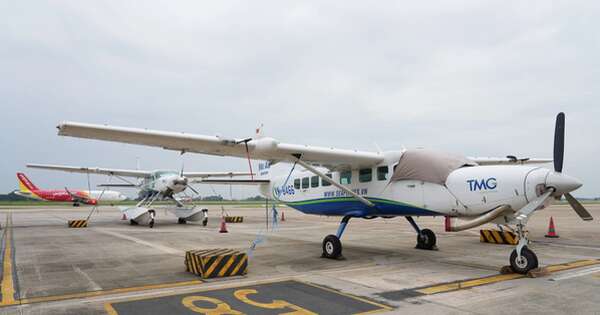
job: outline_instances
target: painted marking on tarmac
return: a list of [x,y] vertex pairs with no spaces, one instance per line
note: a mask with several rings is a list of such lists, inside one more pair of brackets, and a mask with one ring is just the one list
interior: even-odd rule
[[574,278],[596,273],[596,272],[600,272],[600,267],[596,267],[592,268],[589,268],[559,275],[548,280],[555,281],[559,281]]
[[0,285],[2,295],[2,299],[0,303],[0,306],[4,306],[13,305],[18,303],[16,298],[17,292],[15,283],[16,279],[14,275],[14,249],[12,241],[12,212],[8,212],[6,216],[6,221],[3,238],[2,270],[2,278]]
[[95,282],[90,276],[78,267],[74,267],[74,271],[81,275],[83,277],[87,280],[89,284],[89,288],[93,291],[98,291],[102,290],[102,287]]
[[112,231],[102,228],[94,228],[93,230],[97,231],[101,233],[117,237],[123,239],[127,240],[132,241],[138,244],[143,245],[159,250],[168,254],[173,254],[181,256],[185,256],[185,252],[182,250],[160,245],[150,242],[145,241],[131,236]]
[[[444,293],[466,289],[502,282],[512,280],[525,278],[528,276],[514,273],[512,274],[505,274],[495,275],[472,279],[456,281],[418,288],[386,292],[379,294],[383,297],[392,300],[400,300],[420,296]],[[544,268],[550,273],[554,273],[589,266],[600,264],[600,260],[594,260],[583,260],[571,262],[563,264],[551,265]]]
[[20,299],[18,304],[28,304],[45,302],[49,302],[73,299],[89,298],[94,297],[135,292],[144,291],[163,289],[171,289],[202,284],[203,282],[199,280],[194,280],[190,281],[187,281],[172,283],[149,285],[135,287],[121,288],[97,291],[92,291],[68,294],[52,296],[33,297]]
[[185,294],[167,295],[157,297],[135,298],[119,302],[105,303],[105,309],[109,315],[162,314],[283,314],[313,315],[318,314],[370,314],[392,310],[393,308],[366,298],[359,297],[317,285],[294,280],[285,280],[258,284],[192,291]]

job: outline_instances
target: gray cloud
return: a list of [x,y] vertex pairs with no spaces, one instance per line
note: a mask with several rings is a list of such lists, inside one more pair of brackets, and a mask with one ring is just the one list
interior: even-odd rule
[[[250,134],[261,121],[267,133],[280,141],[372,150],[375,142],[384,149],[424,146],[479,156],[503,156],[507,154],[543,157],[551,156],[554,115],[561,110],[567,113],[566,171],[586,182],[578,196],[598,196],[600,187],[594,157],[600,155],[600,148],[596,143],[600,75],[599,4],[588,1],[495,1],[444,1],[420,3],[391,1],[365,2],[343,2],[221,1],[217,2],[117,1],[86,3],[75,1],[0,2],[0,105],[3,115],[0,138],[4,152],[0,172],[0,192],[16,189],[15,171],[24,169],[26,161],[114,167],[133,167],[138,155],[146,168],[178,168],[182,160],[177,154],[156,149],[57,137],[54,127],[61,119],[243,137]],[[186,155],[186,168],[201,170],[246,169],[245,160]],[[45,187],[85,186],[85,177],[29,170],[33,180]],[[255,190],[234,188],[239,196],[253,194]]]

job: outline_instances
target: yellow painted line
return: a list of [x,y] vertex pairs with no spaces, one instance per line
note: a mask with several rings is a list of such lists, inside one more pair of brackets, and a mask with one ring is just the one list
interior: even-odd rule
[[6,217],[5,239],[4,246],[3,267],[2,280],[0,284],[2,296],[2,299],[0,303],[1,306],[12,305],[17,304],[17,302],[14,298],[15,291],[14,287],[13,274],[13,264],[11,234],[11,227],[12,223],[11,213],[9,212]]
[[454,282],[425,288],[416,290],[414,291],[427,295],[445,292],[463,289],[489,284],[510,280],[517,279],[525,277],[525,275],[517,274],[507,274],[505,275],[499,275],[477,279],[462,281]]
[[84,298],[101,296],[134,292],[139,291],[143,291],[159,289],[174,288],[203,284],[203,281],[197,280],[191,280],[193,281],[188,281],[172,283],[151,285],[125,288],[120,288],[109,290],[92,291],[61,295],[40,297],[24,298],[20,300],[20,304],[28,304],[35,303],[56,301],[70,299]]
[[[414,291],[416,292],[427,295],[447,292],[470,288],[490,284],[528,277],[525,275],[513,273],[513,274],[496,275],[475,279],[454,282],[417,289]],[[577,268],[600,264],[600,260],[581,260],[578,261],[562,264],[548,266],[544,268],[550,273],[553,273]]]

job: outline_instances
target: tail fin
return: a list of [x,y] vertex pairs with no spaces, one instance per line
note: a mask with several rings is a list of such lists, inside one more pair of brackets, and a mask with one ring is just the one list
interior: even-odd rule
[[33,184],[27,177],[24,173],[17,173],[17,177],[19,181],[19,188],[21,192],[30,192],[39,190],[38,187]]

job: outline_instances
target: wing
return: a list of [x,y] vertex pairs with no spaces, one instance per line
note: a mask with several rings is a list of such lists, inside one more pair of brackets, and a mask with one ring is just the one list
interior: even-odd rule
[[383,161],[383,155],[372,152],[349,150],[281,143],[272,138],[246,139],[227,139],[215,136],[197,135],[178,132],[171,132],[132,128],[70,122],[63,122],[58,127],[60,136],[67,136],[160,147],[170,150],[225,156],[242,157],[249,155],[252,159],[285,161],[294,162],[300,155],[305,162],[322,165],[331,169],[345,167],[357,168],[362,167],[371,167]]
[[550,159],[530,159],[528,158],[518,159],[512,156],[504,158],[486,157],[479,157],[475,158],[471,157],[468,158],[474,161],[480,165],[508,165],[513,164],[517,165],[526,164],[543,164],[550,163],[554,160]]
[[90,168],[86,167],[66,166],[55,165],[37,164],[27,164],[27,167],[32,168],[51,170],[61,171],[74,173],[95,174],[112,175],[128,177],[136,177],[140,178],[147,177],[151,175],[151,173],[146,171],[132,170],[117,169],[97,168],[96,167]]
[[199,184],[213,184],[234,185],[260,185],[269,184],[270,182],[269,180],[255,179],[254,180],[250,179],[199,179],[201,180],[196,180],[192,181],[192,183]]
[[246,176],[257,175],[245,172],[185,172],[184,171],[183,176],[189,178],[199,178],[220,177],[231,177]]

